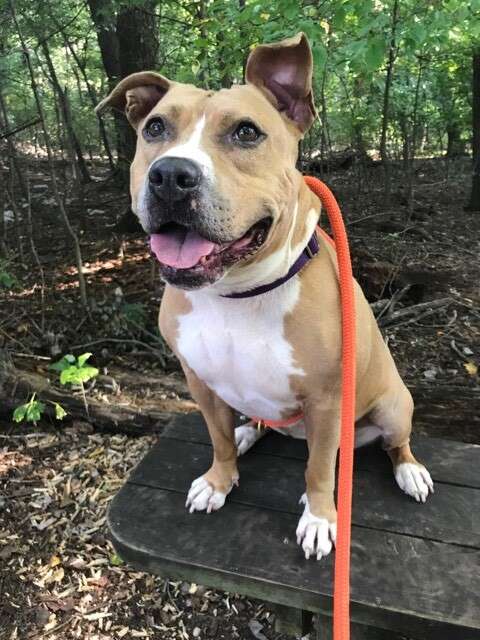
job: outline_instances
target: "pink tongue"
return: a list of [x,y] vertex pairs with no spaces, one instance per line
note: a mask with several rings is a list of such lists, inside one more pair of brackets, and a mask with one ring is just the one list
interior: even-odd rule
[[161,234],[152,234],[150,241],[152,251],[160,262],[169,266],[181,269],[187,269],[196,265],[202,257],[210,255],[218,245],[200,236],[196,231],[190,230],[186,232],[181,229]]

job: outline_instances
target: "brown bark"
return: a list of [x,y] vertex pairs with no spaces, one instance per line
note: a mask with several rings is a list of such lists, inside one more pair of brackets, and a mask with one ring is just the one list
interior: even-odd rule
[[[121,7],[117,15],[113,17],[108,0],[87,0],[93,22],[95,26],[102,60],[108,80],[109,90],[113,89],[120,79],[132,73],[147,69],[155,70],[158,48],[155,9],[156,4],[155,0],[146,0],[142,6],[127,6]],[[129,167],[135,151],[136,139],[135,134],[122,114],[114,112],[118,158],[118,170],[120,178],[123,182],[128,182]]]
[[[155,0],[148,0],[140,7],[123,7],[117,15],[116,28],[119,50],[119,58],[120,72],[122,78],[139,71],[155,69],[157,60],[158,46],[158,40],[156,27]],[[124,117],[122,124],[122,137],[124,146],[123,151],[125,160],[129,165],[134,156],[136,144],[136,135]]]

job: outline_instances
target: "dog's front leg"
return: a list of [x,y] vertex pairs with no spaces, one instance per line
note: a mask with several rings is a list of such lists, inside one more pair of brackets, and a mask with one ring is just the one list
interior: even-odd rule
[[328,405],[315,401],[306,403],[304,409],[304,416],[309,453],[307,468],[305,473],[306,485],[306,493],[302,496],[301,501],[305,506],[296,531],[298,544],[302,546],[307,560],[311,555],[319,559],[329,554],[335,541],[336,535],[336,511],[334,499],[336,457],[338,452],[340,430],[338,406],[336,400],[339,398],[334,398],[335,402],[330,401]]
[[226,497],[234,485],[238,483],[237,454],[234,431],[234,414],[232,408],[228,405],[203,383],[189,367],[182,363],[192,397],[198,403],[208,428],[213,447],[213,461],[209,471],[193,481],[188,494],[186,505],[191,513],[204,510],[208,513],[219,509],[224,505]]

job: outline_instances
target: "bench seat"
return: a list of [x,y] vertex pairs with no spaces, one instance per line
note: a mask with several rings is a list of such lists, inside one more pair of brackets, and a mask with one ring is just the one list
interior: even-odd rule
[[[332,614],[332,573],[334,553],[319,562],[305,559],[295,540],[295,530],[302,507],[297,502],[304,489],[304,473],[307,454],[306,443],[270,432],[239,460],[240,486],[232,491],[220,512],[189,514],[185,508],[185,497],[192,480],[209,468],[212,453],[208,434],[200,414],[178,415],[165,429],[157,444],[136,467],[109,507],[108,520],[113,542],[122,559],[139,569],[273,602],[286,629],[306,631],[311,612],[316,614],[322,626]],[[435,494],[423,505],[404,495],[396,485],[388,458],[377,444],[356,452],[352,540],[351,610],[353,638],[393,638],[403,636],[420,640],[480,640],[480,446],[419,436],[413,438],[413,450],[429,469],[435,483]],[[318,637],[330,638],[329,623]]]

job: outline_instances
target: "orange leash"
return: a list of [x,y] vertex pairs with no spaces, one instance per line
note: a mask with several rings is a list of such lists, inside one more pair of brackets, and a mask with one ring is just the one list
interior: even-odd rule
[[337,504],[337,536],[335,558],[334,585],[334,607],[333,618],[334,640],[350,640],[350,557],[352,489],[354,438],[356,363],[355,330],[355,307],[353,279],[348,241],[339,206],[333,194],[325,184],[316,178],[307,176],[304,181],[320,200],[326,210],[333,233],[337,256],[341,302],[342,324],[342,382],[341,427]]
[[[319,228],[318,232],[335,248],[337,257],[341,303],[342,329],[342,379],[341,428],[337,502],[337,532],[334,579],[333,636],[334,640],[350,640],[350,565],[351,519],[354,446],[355,400],[356,378],[356,348],[355,307],[353,277],[347,235],[338,203],[329,188],[317,178],[305,176],[305,183],[320,200],[327,213],[333,233],[334,239]],[[286,427],[297,422],[303,417],[303,412],[290,418],[276,421],[253,417],[252,420],[266,427]]]

